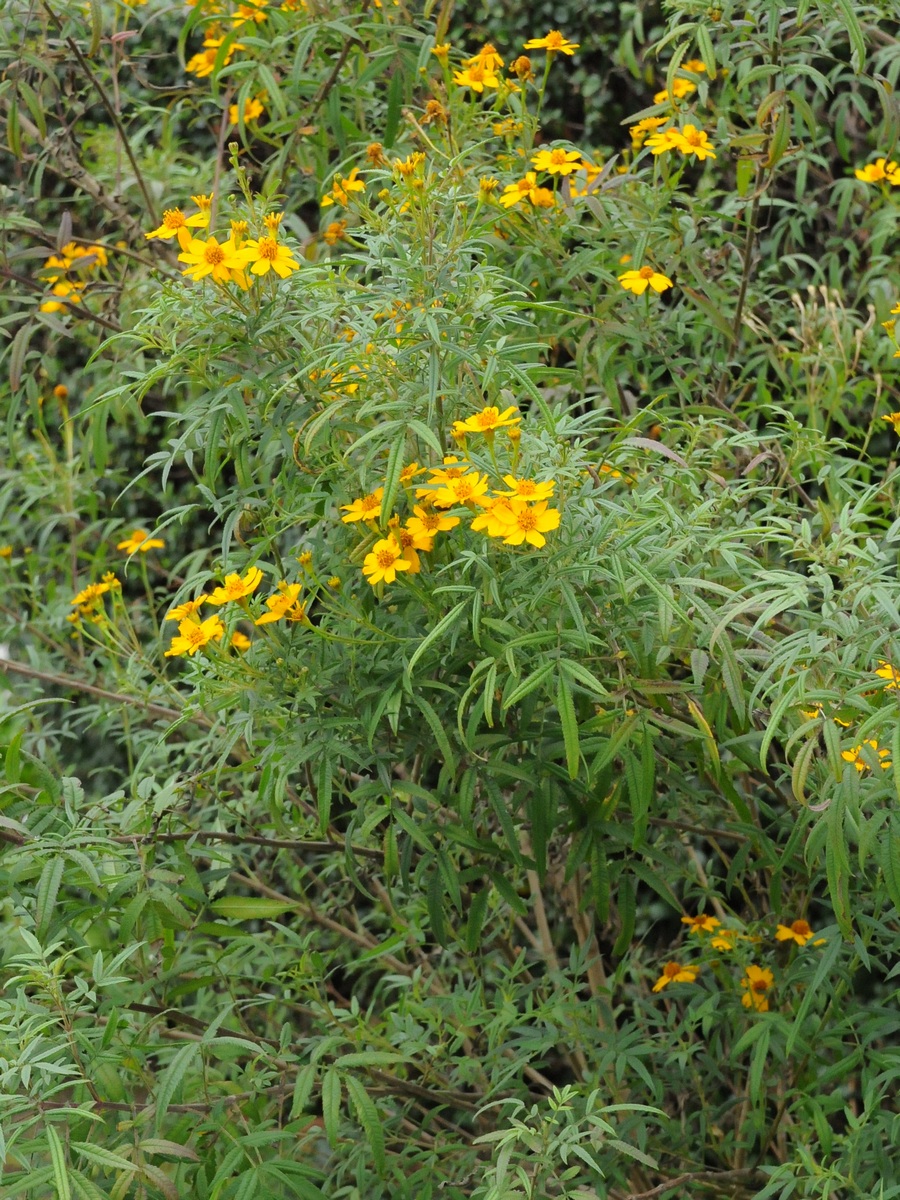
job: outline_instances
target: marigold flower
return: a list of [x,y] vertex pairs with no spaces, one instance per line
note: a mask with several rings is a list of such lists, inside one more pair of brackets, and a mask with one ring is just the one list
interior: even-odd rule
[[636,270],[630,270],[617,277],[623,289],[633,292],[636,295],[642,295],[650,285],[658,294],[673,286],[672,280],[649,266],[644,266]]
[[336,175],[333,181],[331,192],[322,197],[321,206],[326,206],[334,204],[345,206],[350,203],[350,193],[365,191],[365,182],[358,178],[359,167],[354,167],[346,177]]
[[393,160],[392,167],[397,170],[402,177],[407,178],[413,175],[418,168],[425,160],[425,154],[417,151],[407,156],[404,160],[398,159]]
[[531,157],[531,161],[536,170],[566,176],[577,170],[582,165],[581,154],[577,151],[566,150],[562,148],[555,148],[547,150],[541,150]]
[[538,483],[534,480],[525,478],[519,479],[512,475],[504,475],[503,479],[510,491],[497,493],[502,496],[516,497],[530,501],[539,501],[548,499],[552,496],[556,486],[556,482],[551,480]]
[[476,532],[484,531],[489,537],[500,538],[505,537],[509,529],[509,518],[510,514],[506,502],[507,498],[502,495],[488,499],[479,501],[483,506],[483,511],[477,514],[471,523],[471,529]]
[[648,117],[641,120],[634,125],[629,127],[629,131],[631,138],[633,147],[636,149],[643,145],[647,136],[657,130],[661,125],[665,125],[668,119],[664,117]]
[[683,965],[675,961],[670,961],[665,964],[662,973],[653,986],[653,992],[660,992],[671,983],[678,982],[695,983],[700,967],[695,965]]
[[747,1008],[752,1008],[759,1012],[767,1012],[769,1008],[767,993],[774,984],[774,977],[772,971],[752,964],[747,967],[745,976],[741,981],[741,986],[744,991],[742,998],[742,1005]]
[[865,741],[841,753],[842,760],[853,764],[858,772],[862,773],[870,769],[869,763],[863,758],[864,747],[869,747],[871,751],[878,759],[881,769],[886,770],[891,767],[890,750],[886,748],[880,748],[875,739],[866,739]]
[[492,177],[484,177],[479,180],[479,194],[482,199],[490,198],[499,186],[499,181]]
[[45,301],[40,306],[40,311],[50,313],[63,313],[67,311],[70,304],[79,304],[83,302],[81,291],[85,285],[77,281],[61,281],[54,285],[51,291],[51,295],[59,298]]
[[439,100],[432,98],[427,101],[425,108],[425,112],[422,118],[422,124],[429,124],[436,121],[440,123],[446,122],[447,118],[447,111]]
[[560,514],[558,510],[550,508],[545,500],[530,506],[524,499],[512,498],[494,512],[498,519],[506,524],[503,541],[507,545],[520,545],[526,541],[539,549],[546,544],[544,533],[557,529],[560,523]]
[[[506,208],[510,208],[527,198],[535,207],[553,206],[554,200],[552,192],[537,185],[537,177],[536,172],[528,172],[522,179],[505,187],[499,202]],[[544,203],[545,196],[550,196],[550,206]]]
[[431,495],[431,503],[437,508],[448,508],[460,505],[480,502],[480,498],[486,494],[488,489],[488,480],[486,475],[482,475],[477,472],[470,472],[447,480],[445,484]]
[[306,617],[305,606],[297,602],[301,589],[301,584],[288,584],[282,580],[278,585],[278,591],[269,597],[265,602],[270,611],[262,615],[255,620],[254,624],[259,626],[286,618],[292,621],[303,621]]
[[[697,90],[695,84],[688,80],[680,78],[676,78],[673,82],[672,92],[675,99],[681,99],[686,97]],[[664,89],[655,94],[653,98],[655,104],[664,103],[670,99],[668,90]]]
[[169,611],[163,620],[170,620],[181,621],[195,614],[209,598],[208,594],[202,593],[194,599],[185,602]]
[[323,240],[330,246],[334,246],[346,238],[347,223],[344,219],[328,224],[322,233]]
[[217,614],[200,623],[189,617],[179,623],[177,636],[173,639],[169,649],[165,653],[166,657],[187,655],[192,656],[211,641],[219,641],[224,634],[226,628]]
[[461,518],[454,516],[450,516],[443,512],[437,513],[431,512],[417,505],[413,507],[414,516],[409,518],[406,523],[406,528],[415,538],[433,541],[434,536],[439,532],[449,531],[460,523]]
[[404,486],[410,483],[423,470],[418,463],[414,461],[406,465],[400,472],[399,481]]
[[498,429],[516,424],[521,421],[521,416],[516,415],[519,411],[516,406],[510,406],[501,412],[498,407],[488,406],[461,422],[457,422],[460,428],[470,432],[491,435]]
[[344,523],[351,523],[359,521],[370,521],[376,519],[380,511],[384,488],[379,488],[374,491],[354,501],[350,504],[341,506],[341,510],[348,514],[340,519]]
[[535,78],[531,60],[527,55],[521,55],[511,62],[509,70],[511,74],[515,74],[521,82],[531,81]]
[[505,62],[491,43],[485,43],[475,56],[463,60],[463,66],[468,67],[479,66],[492,73],[503,68]]
[[396,539],[401,548],[403,560],[409,563],[410,574],[415,574],[421,572],[421,564],[418,554],[418,550],[429,551],[434,547],[430,539],[415,536],[408,528],[399,527],[399,518],[396,522],[392,534]]
[[220,244],[213,235],[205,243],[202,239],[192,238],[177,259],[190,264],[181,272],[195,281],[199,281],[211,274],[216,283],[228,283],[232,278],[232,271],[241,271],[253,257],[249,243],[239,249],[231,241]]
[[[255,120],[262,115],[264,111],[264,107],[260,101],[256,98],[249,98],[245,100],[243,108],[243,123],[248,124]],[[229,121],[232,126],[240,124],[240,115],[237,103],[229,106]]]
[[652,133],[646,138],[645,144],[654,156],[679,148],[680,142],[680,133],[676,126]]
[[703,161],[707,158],[715,159],[716,155],[705,131],[699,129],[692,124],[686,124],[677,136],[676,148],[686,156],[691,155],[695,156],[698,160]]
[[896,433],[900,436],[900,412],[895,412],[883,416],[882,419],[891,423]]
[[[177,236],[181,239],[180,233],[183,229],[187,233],[187,219],[180,208],[164,210],[162,224],[157,229],[144,234],[147,240],[155,239],[168,240]],[[186,240],[190,240],[189,233]]]
[[702,74],[706,73],[706,67],[703,61],[698,59],[685,60],[680,66],[678,70],[690,72],[697,74]]
[[879,660],[879,669],[875,670],[875,675],[888,681],[885,685],[883,690],[896,690],[900,681],[900,671],[885,660]]
[[875,163],[871,163],[860,169],[856,169],[854,173],[857,179],[869,183],[880,182],[885,180],[894,186],[900,186],[900,167],[895,161],[888,161],[884,158],[878,158]]
[[367,146],[365,153],[365,157],[372,167],[382,167],[387,164],[387,160],[384,154],[384,148],[381,142],[373,142]]
[[233,601],[237,601],[252,594],[257,588],[262,579],[262,570],[255,566],[248,569],[243,579],[238,573],[227,574],[223,585],[216,588],[209,594],[208,599],[209,604],[219,605]]
[[460,71],[454,71],[453,82],[458,86],[467,86],[480,95],[486,88],[499,88],[501,81],[493,71],[477,63]]
[[717,931],[714,936],[710,939],[710,946],[715,950],[727,952],[733,950],[737,940],[743,937],[737,930],[723,928]]
[[524,49],[543,49],[551,53],[560,52],[571,57],[581,44],[568,42],[559,30],[550,30],[544,37],[532,39],[524,43]]
[[140,529],[135,529],[128,538],[117,544],[117,549],[124,550],[130,555],[138,552],[145,553],[152,549],[159,548],[164,548],[165,542],[158,538],[151,538],[146,530]]
[[239,253],[247,255],[246,262],[251,263],[250,272],[255,275],[262,276],[272,270],[283,280],[293,272],[300,269],[300,265],[296,260],[291,249],[273,236],[265,236],[259,239],[249,239]]
[[103,583],[90,584],[76,595],[69,603],[74,606],[93,606],[99,601],[101,597],[109,591],[111,586],[109,582],[101,582]]
[[230,642],[231,647],[241,652],[247,651],[251,646],[251,639],[243,633],[239,631],[235,631],[232,635]]
[[334,590],[340,590],[342,585],[340,577],[335,576],[330,576],[326,582],[328,587]]
[[775,937],[779,941],[785,941],[792,940],[802,947],[814,937],[814,933],[808,923],[801,918],[792,922],[789,926],[778,924]]
[[694,917],[688,916],[683,916],[680,922],[689,926],[689,933],[694,934],[708,933],[713,931],[722,924],[720,920],[705,913],[701,913]]
[[397,572],[411,571],[411,564],[403,558],[402,548],[393,533],[386,538],[376,542],[371,553],[365,557],[362,570],[372,587],[380,582],[393,583]]
[[313,557],[312,552],[307,550],[302,552],[297,559],[298,562],[304,569],[308,567],[312,564]]
[[451,47],[451,43],[440,43],[442,44],[437,44],[431,49],[431,53],[444,65],[446,65]]
[[469,470],[469,465],[465,460],[461,460],[455,456],[445,456],[441,467],[430,467],[428,485],[416,488],[415,494],[417,498],[423,498],[428,502],[432,502],[434,496],[440,488],[446,485],[449,480],[459,478]]

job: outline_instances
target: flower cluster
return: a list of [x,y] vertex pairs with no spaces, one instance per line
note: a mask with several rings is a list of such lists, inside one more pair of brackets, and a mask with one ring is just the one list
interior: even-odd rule
[[855,177],[862,182],[871,183],[883,182],[895,186],[900,186],[900,165],[894,161],[888,161],[883,157],[854,171]]
[[[684,915],[680,921],[688,927],[689,935],[708,939],[710,948],[716,951],[727,952],[734,950],[739,942],[758,943],[761,939],[724,926],[719,919],[703,912],[694,916]],[[745,966],[740,984],[742,1005],[758,1012],[769,1011],[769,994],[776,982],[771,969],[751,963]],[[657,994],[673,983],[695,983],[701,968],[701,963],[683,963],[673,960],[666,962],[652,989]],[[774,937],[776,942],[792,942],[801,948],[811,942],[814,947],[825,945],[825,939],[817,938],[806,920],[796,919],[789,925],[778,923]]]
[[[673,150],[680,152],[683,156],[694,156],[701,162],[708,158],[715,159],[716,155],[707,133],[690,123],[686,123],[681,129],[677,126],[669,126],[664,129],[659,128],[645,136],[645,144],[654,156]],[[632,139],[634,143],[637,127],[632,127]]]
[[40,311],[48,313],[65,313],[71,305],[82,304],[84,291],[92,275],[107,265],[108,255],[105,247],[94,244],[81,244],[70,241],[46,259],[41,272],[43,280],[50,285],[50,297],[40,305]]
[[[501,476],[504,487],[491,488],[489,476],[458,455],[447,455],[441,465],[423,469],[415,461],[404,468],[399,477],[413,512],[402,524],[399,514],[392,515],[385,530],[379,527],[384,491],[381,487],[340,507],[344,524],[363,523],[378,537],[363,561],[363,573],[372,585],[394,582],[398,573],[420,573],[420,554],[432,552],[437,536],[460,525],[465,513],[470,519],[470,528],[513,547],[527,544],[539,548],[546,544],[545,534],[560,527],[560,512],[548,504],[556,488],[555,480],[538,481],[508,473]],[[453,435],[463,448],[471,435],[486,439],[494,463],[493,442],[496,432],[503,430],[514,448],[518,448],[520,415],[514,405],[502,410],[488,405],[479,412],[453,425]],[[415,487],[414,479],[427,472],[427,479]]]
[[114,573],[108,572],[103,575],[101,582],[90,584],[76,594],[69,603],[77,610],[66,619],[77,627],[83,618],[95,624],[103,624],[106,618],[103,601],[104,595],[121,591],[121,583]]
[[191,235],[191,228],[209,228],[212,197],[201,195],[192,197],[198,208],[198,212],[186,217],[180,208],[166,210],[161,226],[145,235],[149,239],[167,240],[176,237],[181,248],[178,260],[187,264],[182,273],[195,281],[200,281],[210,276],[216,284],[236,283],[245,292],[251,285],[253,276],[265,276],[270,270],[283,279],[300,268],[292,249],[278,238],[283,214],[271,212],[263,218],[264,231],[259,238],[247,238],[248,226],[245,221],[231,220],[229,237],[221,242],[213,234],[204,239]]

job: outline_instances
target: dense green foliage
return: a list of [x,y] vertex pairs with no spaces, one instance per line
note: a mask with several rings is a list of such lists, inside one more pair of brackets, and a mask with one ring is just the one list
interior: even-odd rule
[[[897,271],[900,46],[893,3],[597,5],[586,30],[577,6],[533,5],[198,1],[194,6],[11,2],[0,14],[0,259],[5,451],[0,468],[0,750],[0,1195],[34,1200],[403,1198],[900,1197],[897,982],[900,947],[900,643]],[[582,49],[525,51],[552,26]],[[533,502],[504,495],[525,479],[544,486]]]

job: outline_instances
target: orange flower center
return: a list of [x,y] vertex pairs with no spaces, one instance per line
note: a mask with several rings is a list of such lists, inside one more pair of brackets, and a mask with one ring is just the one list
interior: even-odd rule
[[792,923],[791,928],[793,932],[801,936],[807,936],[811,934],[811,929],[808,923],[804,920],[797,920]]
[[691,129],[684,131],[683,136],[688,143],[693,146],[697,146],[701,145],[705,135],[703,132],[696,129]]
[[185,225],[186,219],[180,209],[176,208],[171,210],[165,210],[163,214],[163,225],[167,228],[175,230]]
[[191,627],[186,637],[191,646],[200,647],[205,644],[205,634],[198,625],[197,627]]
[[385,569],[393,565],[397,557],[396,553],[390,548],[383,548],[376,553],[376,562],[381,569]]
[[529,497],[534,495],[536,491],[536,484],[530,480],[523,480],[518,482],[517,487],[518,494],[523,497]]
[[472,481],[466,479],[462,479],[455,482],[454,490],[456,497],[461,503],[471,499],[473,492],[473,485]]
[[532,510],[525,510],[517,515],[517,522],[520,529],[527,532],[535,529],[537,524],[537,518]]
[[398,529],[397,532],[398,539],[401,547],[405,549],[412,546],[414,539],[412,534],[406,529]]
[[751,982],[750,987],[753,992],[758,994],[766,991],[768,985],[764,979],[758,979]]
[[204,256],[206,263],[214,267],[219,265],[224,261],[225,253],[218,244],[208,245],[204,248]]
[[438,530],[441,518],[436,514],[426,514],[421,520],[423,527],[429,531]]
[[369,494],[360,501],[360,507],[365,514],[370,514],[380,509],[380,501],[375,494]]
[[567,160],[566,152],[561,149],[553,149],[550,154],[550,164],[557,165],[565,164]]
[[476,419],[476,423],[481,430],[488,430],[493,428],[497,425],[498,417],[496,413],[487,411],[477,414]]
[[652,267],[645,266],[640,268],[638,272],[640,278],[650,280],[655,273]]
[[270,261],[274,261],[278,258],[279,246],[276,240],[271,237],[265,237],[260,239],[258,249],[260,258]]
[[681,965],[676,962],[668,962],[664,968],[663,974],[670,979],[675,977],[681,970]]

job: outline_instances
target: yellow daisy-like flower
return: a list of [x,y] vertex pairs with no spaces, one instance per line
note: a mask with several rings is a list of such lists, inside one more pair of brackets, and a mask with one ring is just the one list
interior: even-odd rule
[[738,931],[731,929],[719,929],[710,940],[710,946],[715,950],[727,952],[734,949],[737,941],[743,937]]
[[211,641],[219,641],[224,634],[225,628],[218,615],[214,615],[200,623],[188,617],[179,623],[177,636],[173,639],[169,649],[165,653],[165,657],[170,657],[187,655],[192,656]]
[[248,569],[243,578],[236,573],[226,575],[223,585],[214,589],[208,596],[208,602],[215,605],[219,605],[233,601],[237,601],[252,594],[258,587],[262,579],[262,570],[255,566]]
[[488,406],[458,424],[460,428],[468,432],[492,435],[497,429],[518,424],[522,418],[517,415],[519,411],[516,406],[510,406],[501,412],[498,407]]
[[422,472],[423,468],[420,467],[418,463],[414,461],[406,465],[400,472],[399,481],[401,485],[407,485],[418,475]]
[[543,547],[546,543],[545,533],[557,529],[560,523],[560,514],[558,510],[550,508],[545,500],[530,506],[526,500],[514,498],[507,501],[505,505],[495,510],[495,514],[506,526],[503,539],[504,544],[516,546],[526,542],[538,548]]
[[138,552],[145,553],[152,549],[159,548],[164,548],[165,542],[158,538],[151,538],[146,530],[140,529],[135,529],[128,538],[117,544],[117,549],[124,550],[130,555]]
[[689,932],[693,934],[709,933],[712,932],[721,925],[720,920],[705,913],[701,913],[694,917],[688,916],[683,916],[680,922],[689,926]]
[[155,230],[149,232],[144,235],[147,240],[155,239],[168,240],[174,237],[178,237],[181,243],[182,230],[186,236],[186,241],[191,240],[188,232],[187,219],[180,208],[164,210],[162,222]]
[[617,277],[623,289],[630,291],[636,295],[642,295],[646,290],[648,286],[658,293],[672,287],[673,283],[670,279],[649,266],[644,266],[636,270],[630,270]]
[[192,214],[186,218],[185,224],[191,228],[208,228],[211,216],[211,211],[213,195],[197,194],[199,195],[192,195],[191,200],[198,206],[198,212]]
[[840,754],[843,760],[854,765],[857,771],[861,773],[871,769],[868,763],[863,756],[864,747],[868,747],[879,761],[881,769],[886,770],[891,767],[890,750],[886,748],[880,748],[875,739],[866,739],[865,741]]
[[629,127],[629,132],[631,137],[633,148],[638,149],[643,145],[647,137],[661,126],[666,124],[668,118],[662,117],[649,117],[641,120],[634,125]]
[[243,633],[239,631],[235,631],[232,635],[230,642],[231,647],[241,652],[247,651],[251,646],[251,639]]
[[492,498],[479,501],[483,506],[483,511],[477,514],[471,523],[471,529],[476,532],[485,532],[489,537],[498,538],[505,537],[509,529],[509,518],[510,514],[507,506],[506,497],[502,496]]
[[659,130],[649,135],[646,139],[646,146],[654,156],[676,149],[680,148],[680,133],[677,127],[672,126],[664,130]]
[[747,1008],[751,1008],[759,1012],[766,1012],[770,1009],[767,994],[774,984],[774,977],[772,971],[767,968],[761,968],[755,965],[748,965],[745,976],[741,981],[741,986],[744,991],[742,998],[742,1005]]
[[504,475],[503,480],[510,491],[497,493],[502,496],[516,497],[532,502],[550,499],[555,490],[556,482],[552,480],[540,482],[525,478],[519,479],[512,475]]
[[533,81],[535,78],[531,60],[527,55],[519,55],[510,65],[509,70],[511,74],[515,74],[521,82]]
[[296,260],[291,249],[282,243],[278,242],[274,236],[266,236],[259,239],[251,239],[246,242],[245,249],[248,255],[247,262],[252,264],[250,270],[252,274],[262,276],[272,270],[283,280],[293,272],[300,269],[300,265]]
[[212,235],[207,241],[193,237],[177,259],[189,264],[181,273],[198,282],[210,274],[216,283],[226,283],[232,280],[232,271],[241,272],[253,256],[247,247],[238,248],[228,242],[220,244]]
[[536,207],[551,207],[556,203],[552,192],[547,189],[538,186],[536,172],[528,172],[523,178],[512,184],[505,186],[503,194],[500,198],[500,204],[509,209],[526,198]]
[[[255,120],[262,115],[264,111],[264,107],[260,101],[256,98],[249,98],[244,102],[243,113],[243,120],[246,125]],[[239,125],[241,113],[240,115],[237,103],[229,106],[229,121],[231,125]]]
[[504,68],[504,61],[491,43],[486,43],[472,58],[462,60],[465,67],[481,66],[493,72]]
[[543,49],[551,53],[562,53],[571,57],[581,44],[569,42],[559,30],[550,30],[544,37],[532,39],[524,43],[524,49]]
[[410,573],[415,574],[421,572],[421,563],[418,555],[419,551],[427,552],[433,549],[433,543],[430,538],[415,534],[407,528],[395,524],[393,534],[401,548],[403,558],[409,565]]
[[347,223],[344,219],[338,221],[329,223],[322,232],[322,237],[326,244],[332,246],[336,245],[341,241],[346,239]]
[[676,148],[686,156],[693,155],[701,162],[708,158],[715,159],[716,155],[705,131],[699,129],[692,124],[686,124],[677,137]]
[[430,504],[440,488],[446,485],[449,480],[459,478],[469,470],[470,466],[465,460],[461,460],[454,456],[445,456],[441,467],[429,467],[429,479],[427,485],[416,488],[415,496],[421,498]]
[[444,485],[431,496],[431,503],[438,508],[449,508],[459,505],[467,505],[480,502],[481,498],[488,492],[488,476],[473,472],[448,479]]
[[431,49],[431,53],[444,65],[446,65],[451,47],[451,43],[441,43],[436,45]]
[[555,148],[547,150],[541,150],[531,157],[531,161],[536,170],[566,176],[579,169],[582,165],[582,158],[580,152],[568,150],[561,148]]
[[13,548],[12,545],[7,544],[0,546],[0,559],[7,559],[11,557],[13,552]]
[[695,983],[699,970],[699,966],[683,965],[675,961],[670,961],[665,964],[662,973],[653,986],[653,992],[660,992],[666,987],[673,983],[683,982],[688,983]]
[[79,304],[83,302],[81,291],[85,286],[84,282],[74,281],[69,282],[61,281],[54,285],[51,291],[51,295],[59,298],[45,301],[40,305],[40,311],[50,313],[66,313],[70,304]]
[[875,675],[887,681],[883,690],[896,690],[900,684],[900,671],[885,660],[879,660],[879,669],[875,670]]
[[706,67],[703,61],[698,59],[691,59],[683,62],[678,70],[699,74],[706,74]]
[[437,513],[429,511],[417,505],[413,508],[414,516],[409,518],[406,523],[406,528],[412,534],[414,538],[433,541],[434,536],[439,532],[447,531],[457,526],[460,522],[461,518],[441,512]]
[[374,491],[354,501],[350,504],[341,506],[341,510],[348,514],[340,519],[344,523],[351,523],[359,521],[369,521],[377,519],[380,511],[383,494],[383,488],[379,488]]
[[792,922],[789,926],[778,924],[775,937],[779,941],[786,941],[791,940],[802,947],[814,937],[814,933],[808,923],[801,918]]
[[351,193],[365,191],[365,182],[358,178],[359,167],[354,167],[346,177],[336,175],[333,181],[331,192],[322,197],[321,203],[322,207],[334,204],[345,206],[349,204]]
[[306,619],[305,606],[297,602],[301,589],[301,584],[288,584],[282,580],[278,585],[278,591],[266,600],[266,604],[270,611],[264,614],[255,620],[254,624],[259,626],[286,618],[292,621],[302,621]]
[[893,427],[896,433],[900,436],[900,412],[895,412],[883,416],[882,419],[890,423]]
[[[686,79],[676,78],[673,83],[673,97],[676,99],[683,99],[692,93],[697,90],[695,84]],[[653,98],[655,103],[664,103],[670,99],[668,91],[664,89],[655,94]]]
[[91,606],[97,603],[102,596],[110,591],[110,583],[106,582],[91,584],[77,594],[69,603],[74,606]]
[[372,551],[365,557],[362,570],[372,587],[380,582],[393,583],[397,573],[411,570],[411,564],[403,558],[402,548],[393,533],[386,538],[376,541]]
[[169,611],[163,620],[171,620],[180,621],[192,616],[208,601],[209,597],[205,592],[193,599],[189,600],[177,606]]
[[888,161],[884,158],[878,158],[874,163],[868,164],[860,169],[856,169],[854,173],[856,178],[863,182],[872,183],[886,181],[896,186],[900,186],[900,167],[895,161]]
[[485,88],[499,88],[501,81],[494,71],[479,63],[477,63],[458,71],[454,71],[453,82],[458,86],[471,88],[474,92],[481,94]]

